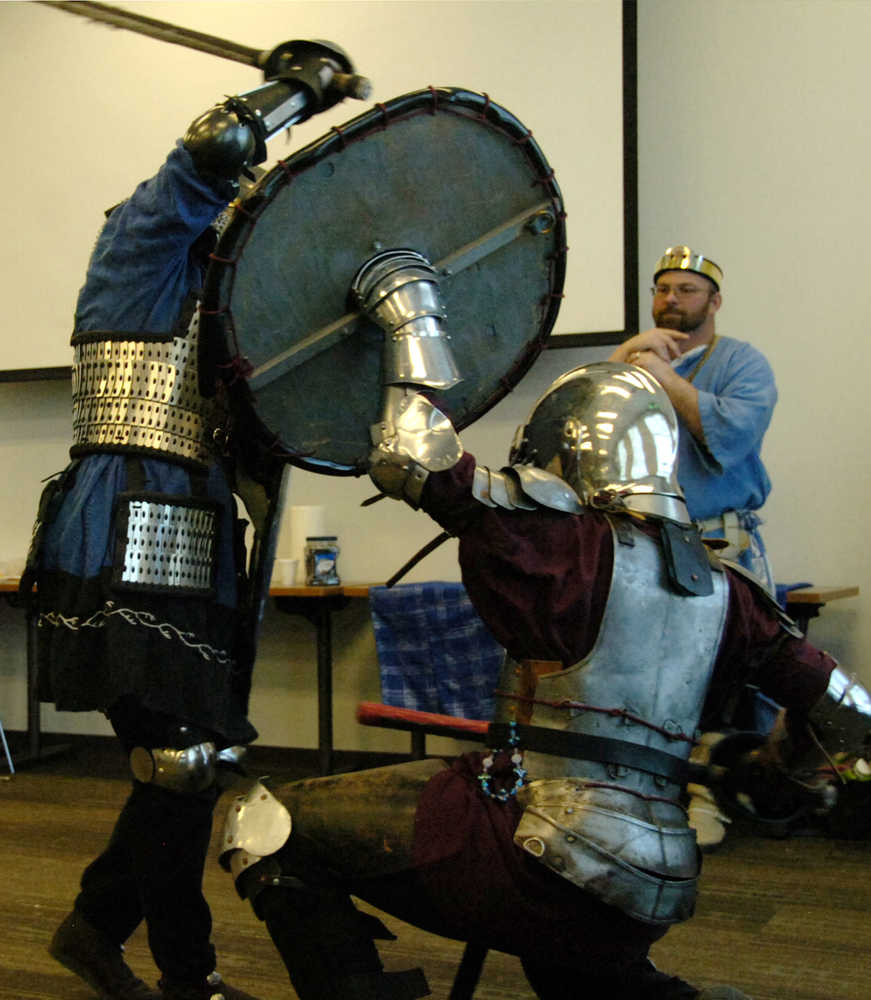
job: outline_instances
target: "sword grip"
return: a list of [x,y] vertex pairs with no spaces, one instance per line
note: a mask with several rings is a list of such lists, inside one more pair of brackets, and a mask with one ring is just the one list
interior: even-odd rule
[[359,100],[368,100],[372,91],[372,82],[367,78],[356,74],[336,73],[333,78],[330,89],[338,90],[343,96]]

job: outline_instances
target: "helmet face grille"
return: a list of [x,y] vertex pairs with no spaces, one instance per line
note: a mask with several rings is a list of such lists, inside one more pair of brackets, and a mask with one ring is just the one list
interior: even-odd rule
[[520,444],[513,451],[517,461],[530,463],[557,474],[572,486],[586,504],[598,493],[626,496],[642,493],[682,496],[675,475],[678,435],[677,420],[672,406],[662,387],[647,372],[630,365],[602,362],[578,368],[557,379],[535,406]]

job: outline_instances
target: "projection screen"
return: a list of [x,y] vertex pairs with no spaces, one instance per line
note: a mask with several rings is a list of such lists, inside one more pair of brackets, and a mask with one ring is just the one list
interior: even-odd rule
[[[618,0],[355,0],[207,2],[179,1],[114,5],[260,49],[294,38],[327,38],[340,44],[374,86],[367,103],[348,101],[271,142],[268,166],[373,105],[428,85],[458,87],[486,93],[529,127],[554,169],[566,204],[569,252],[565,296],[550,345],[571,346],[618,341],[637,319],[634,213],[634,9]],[[0,275],[5,329],[0,345],[0,379],[67,377],[75,301],[103,214],[155,170],[192,118],[227,95],[251,90],[261,82],[255,68],[92,22],[41,3],[0,3],[0,32],[5,42],[0,78],[5,95],[5,154],[0,165],[4,182],[6,237],[0,245]]]

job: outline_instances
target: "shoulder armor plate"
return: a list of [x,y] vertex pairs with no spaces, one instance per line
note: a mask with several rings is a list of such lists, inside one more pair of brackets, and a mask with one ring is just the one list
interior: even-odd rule
[[487,506],[511,510],[519,509],[533,510],[541,506],[576,514],[583,514],[583,506],[570,486],[554,475],[532,466],[512,466],[495,471],[479,464],[475,470],[472,488],[473,497]]
[[505,471],[494,471],[485,466],[477,465],[475,469],[472,487],[473,496],[480,502],[489,507],[498,507],[508,510],[520,509],[533,510],[538,506],[524,495],[517,479]]
[[575,514],[583,514],[584,508],[576,493],[569,484],[555,475],[531,465],[516,465],[507,470],[518,478],[523,493],[542,506]]

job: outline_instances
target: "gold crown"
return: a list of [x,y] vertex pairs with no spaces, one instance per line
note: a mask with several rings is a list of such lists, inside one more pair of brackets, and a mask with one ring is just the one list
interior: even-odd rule
[[658,263],[653,277],[654,283],[665,270],[689,270],[700,274],[711,280],[719,290],[723,276],[722,269],[710,259],[686,246],[676,246],[667,248]]

